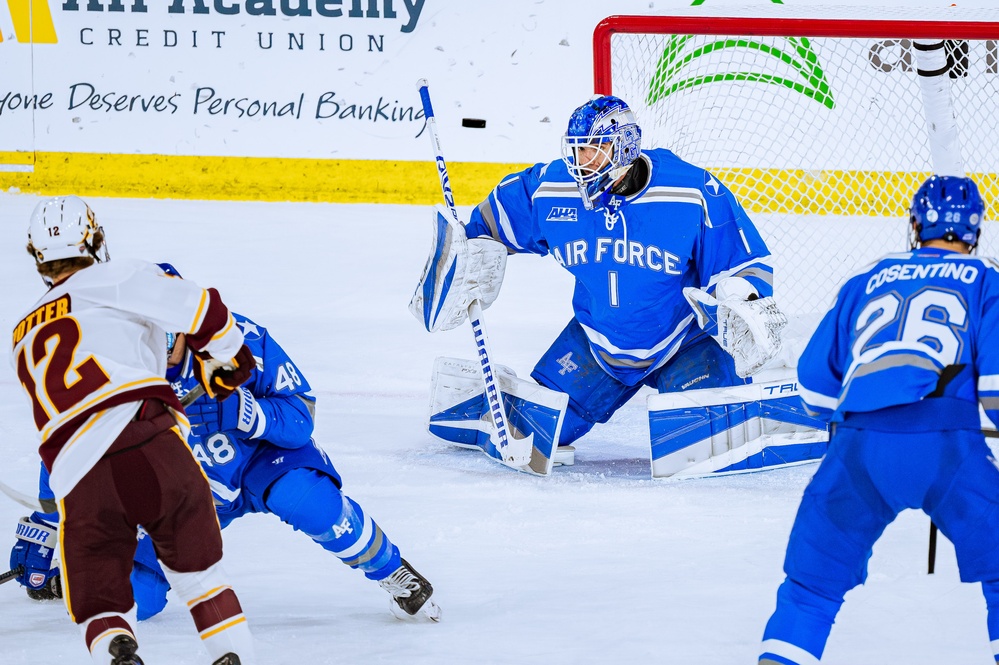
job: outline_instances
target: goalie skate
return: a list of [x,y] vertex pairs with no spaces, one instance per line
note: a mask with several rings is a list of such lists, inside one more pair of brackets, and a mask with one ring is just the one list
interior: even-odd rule
[[409,619],[422,617],[434,622],[439,622],[441,617],[441,609],[432,599],[433,590],[432,585],[409,564],[406,560],[402,558],[400,567],[388,577],[379,581],[379,585],[389,593],[392,597],[390,605],[393,615],[401,619]]

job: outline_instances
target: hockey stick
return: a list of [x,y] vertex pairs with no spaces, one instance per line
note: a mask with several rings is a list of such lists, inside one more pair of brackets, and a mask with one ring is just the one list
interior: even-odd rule
[[24,570],[23,566],[18,566],[18,567],[2,574],[0,574],[0,585],[5,583],[18,577],[23,574]]
[[937,533],[938,529],[935,523],[931,521],[929,539],[928,568],[928,574],[934,574],[935,568],[936,549],[937,539]]
[[206,389],[199,383],[191,390],[180,399],[180,404],[185,408],[191,404],[206,393]]
[[[43,513],[47,512],[36,499],[24,493],[19,491],[0,480],[0,491],[14,501],[22,506],[31,510]],[[205,389],[202,385],[198,384],[180,400],[181,406],[186,407],[205,394]]]
[[42,508],[38,500],[24,493],[17,490],[0,480],[0,491],[19,504],[31,510],[43,513],[48,512]]
[[[493,373],[489,341],[486,333],[481,303],[477,299],[468,306],[468,317],[471,324],[482,371],[482,375],[487,403],[494,428],[494,432],[490,436],[505,465],[531,473],[535,473],[529,466],[533,449],[530,438],[519,441],[511,437],[507,425],[508,420],[497,381]],[[444,200],[457,224],[464,228],[456,209],[446,164],[444,159],[430,98],[427,79],[420,79],[417,84],[430,137],[434,152]]]

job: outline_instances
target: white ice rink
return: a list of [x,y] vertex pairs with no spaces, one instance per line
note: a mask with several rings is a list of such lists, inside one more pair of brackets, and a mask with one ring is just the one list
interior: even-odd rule
[[[428,335],[405,308],[430,244],[430,208],[401,206],[177,202],[93,198],[90,202],[107,233],[111,255],[172,262],[187,278],[218,288],[231,307],[265,325],[302,368],[318,399],[316,436],[344,477],[344,489],[374,517],[411,563],[431,580],[444,613],[441,624],[402,623],[391,617],[387,593],[272,516],[247,516],[225,530],[225,562],[256,637],[260,663],[417,664],[502,663],[672,663],[696,665],[755,664],[764,624],[773,609],[786,542],[800,495],[816,466],[733,477],[670,483],[650,480],[644,393],[577,444],[576,465],[542,479],[516,474],[471,451],[454,449],[432,440],[425,430],[431,366],[435,355],[473,356],[470,329]],[[868,584],[850,593],[828,644],[824,665],[970,665],[992,663],[979,587],[959,583],[953,549],[942,541],[935,576],[926,576],[928,517],[909,511],[890,527],[874,550]],[[550,258],[512,257],[501,299],[486,314],[495,357],[524,376],[569,318],[570,279]],[[81,636],[61,604],[33,602],[12,582],[0,588],[0,663],[88,663]],[[44,289],[24,248],[26,225],[36,197],[0,194],[0,329],[9,330]],[[0,385],[0,478],[24,491],[34,492],[38,463],[29,411],[5,352]],[[137,627],[141,650],[147,665],[206,663],[189,615],[172,596],[166,612]],[[27,511],[0,496],[0,557],[12,543],[16,519]]]

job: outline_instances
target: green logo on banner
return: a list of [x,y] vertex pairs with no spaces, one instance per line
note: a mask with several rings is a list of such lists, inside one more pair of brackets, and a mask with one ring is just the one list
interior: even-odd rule
[[[816,54],[807,38],[786,37],[786,49],[744,37],[725,37],[696,47],[688,53],[682,53],[694,37],[690,35],[671,35],[658,62],[650,84],[647,103],[652,105],[679,91],[721,81],[755,82],[784,87],[804,95],[831,109],[835,106],[833,96]],[[746,71],[733,71],[685,77],[681,77],[681,71],[696,60],[727,49],[750,49],[774,58],[795,70],[797,76],[787,77],[762,72]],[[693,6],[702,4],[705,0],[695,0]],[[775,4],[781,4],[780,0],[771,0]]]

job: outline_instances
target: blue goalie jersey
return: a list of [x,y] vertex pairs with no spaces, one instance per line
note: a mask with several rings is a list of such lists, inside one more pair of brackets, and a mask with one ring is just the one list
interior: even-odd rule
[[492,237],[513,251],[550,255],[576,278],[572,308],[600,365],[613,377],[628,385],[635,385],[675,355],[679,349],[703,337],[681,292],[684,287],[702,288],[712,292],[718,281],[727,277],[745,277],[762,297],[772,295],[773,272],[767,247],[733,194],[707,171],[687,163],[663,148],[641,152],[649,178],[637,193],[627,196],[609,195],[605,207],[585,210],[576,184],[562,161],[536,165],[504,179],[473,212],[465,231],[469,237]]
[[[309,393],[310,385],[296,365],[279,345],[269,337],[267,330],[235,312],[234,318],[244,334],[244,338],[256,361],[256,367],[249,381],[243,385],[255,398],[252,408],[246,407],[245,411],[260,409],[258,416],[251,416],[249,427],[232,426],[237,418],[224,415],[226,410],[240,408],[240,394],[234,394],[221,404],[204,396],[185,407],[193,426],[188,444],[208,477],[215,500],[219,519],[223,526],[246,512],[263,510],[261,506],[253,505],[243,491],[246,475],[260,456],[267,455],[280,459],[282,449],[298,449],[315,444],[311,440],[314,424],[314,399]],[[180,399],[198,385],[192,369],[193,357],[189,350],[182,364],[168,370],[167,378]],[[246,419],[241,414],[240,419],[246,424]]]
[[[822,320],[801,357],[798,368],[799,385],[806,407],[814,414],[829,421],[842,421],[844,414],[873,411],[915,402],[929,396],[949,397],[982,404],[992,422],[999,422],[999,263],[992,259],[965,255],[936,248],[923,248],[886,257],[846,282],[832,308]],[[942,430],[947,423],[935,423]]]

